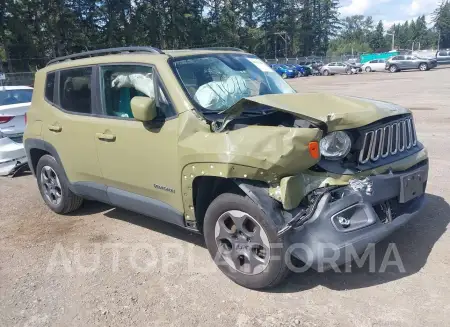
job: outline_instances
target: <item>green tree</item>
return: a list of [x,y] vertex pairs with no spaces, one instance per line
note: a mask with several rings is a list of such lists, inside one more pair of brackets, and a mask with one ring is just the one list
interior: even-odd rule
[[433,15],[434,25],[440,37],[439,42],[440,48],[450,48],[450,3],[448,0],[444,0],[436,10]]
[[383,22],[380,20],[375,30],[371,35],[369,44],[371,48],[375,51],[384,51],[386,48],[386,42],[384,36],[384,29]]

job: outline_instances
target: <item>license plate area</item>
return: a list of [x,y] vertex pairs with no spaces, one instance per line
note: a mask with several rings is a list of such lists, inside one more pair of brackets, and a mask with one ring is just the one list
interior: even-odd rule
[[400,178],[400,190],[399,203],[405,203],[417,197],[421,196],[424,192],[424,183],[426,179],[425,172],[419,170],[409,174],[405,175]]

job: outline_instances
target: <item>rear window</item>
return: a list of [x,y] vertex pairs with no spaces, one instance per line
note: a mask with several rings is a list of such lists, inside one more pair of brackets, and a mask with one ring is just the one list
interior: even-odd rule
[[0,87],[0,105],[11,105],[31,102],[33,89],[30,89],[7,90],[2,90]]
[[55,74],[54,72],[52,73],[47,74],[45,88],[45,98],[49,101],[53,103],[54,101],[54,92],[55,78]]
[[91,114],[91,86],[92,68],[79,68],[68,70],[60,71],[60,83],[59,87],[60,103],[62,109],[71,112],[85,114]]

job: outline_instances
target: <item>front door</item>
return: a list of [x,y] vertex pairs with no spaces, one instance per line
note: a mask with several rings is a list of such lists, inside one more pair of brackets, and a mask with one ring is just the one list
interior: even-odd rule
[[[103,178],[106,185],[113,204],[117,204],[112,197],[117,198],[117,192],[128,197],[148,198],[163,202],[180,211],[182,210],[181,194],[179,194],[181,182],[177,156],[177,143],[178,119],[161,85],[157,82],[156,73],[151,66],[129,64],[125,65],[110,65],[100,67],[99,78],[103,117],[97,119],[96,129],[94,135]],[[138,121],[133,118],[130,102],[134,96],[144,96],[155,97],[155,89],[158,93],[159,103],[159,116],[155,122],[143,123]]]
[[45,95],[46,99],[43,105],[49,107],[42,112],[49,113],[43,119],[43,139],[53,146],[56,150],[69,180],[72,184],[76,183],[97,182],[101,181],[101,173],[94,139],[92,136],[95,130],[95,120],[93,116],[93,99],[91,87],[93,76],[93,67],[85,67],[63,70],[57,73],[53,72],[47,74]]

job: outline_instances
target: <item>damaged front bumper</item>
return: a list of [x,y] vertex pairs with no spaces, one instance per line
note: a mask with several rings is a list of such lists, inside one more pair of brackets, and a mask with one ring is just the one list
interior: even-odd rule
[[428,178],[428,162],[426,161],[404,172],[384,174],[368,177],[360,183],[355,182],[345,186],[339,187],[322,195],[311,217],[299,227],[293,227],[289,234],[292,254],[313,268],[320,271],[344,264],[352,259],[352,255],[362,255],[369,244],[379,242],[419,213],[424,204],[426,183]]

